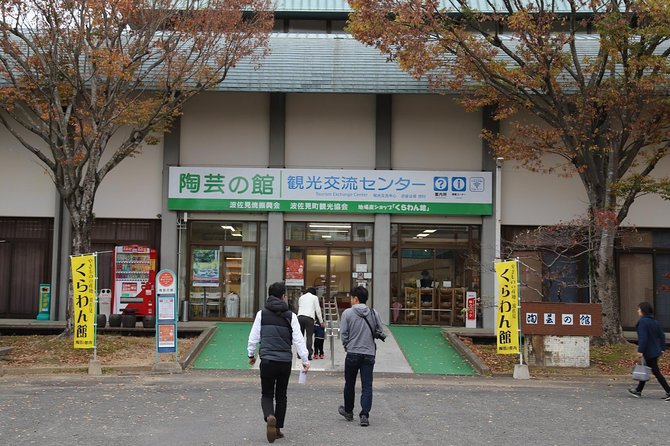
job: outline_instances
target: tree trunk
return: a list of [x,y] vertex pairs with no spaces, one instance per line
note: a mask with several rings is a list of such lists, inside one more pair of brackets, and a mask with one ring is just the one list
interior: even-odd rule
[[91,245],[90,238],[92,230],[92,216],[85,217],[80,214],[78,217],[78,222],[72,221],[72,245],[71,249],[72,255],[86,254],[91,252]]
[[605,225],[599,229],[596,235],[595,248],[593,279],[595,287],[592,297],[592,302],[602,304],[602,314],[603,334],[601,338],[593,341],[602,344],[611,344],[625,342],[620,320],[620,305],[614,256],[614,243],[618,228],[614,225]]
[[[72,237],[71,254],[74,255],[86,254],[91,252],[91,236],[94,217],[93,212],[94,190],[98,187],[90,182],[80,187],[78,194],[73,194],[66,199],[65,203],[70,213],[72,226]],[[77,195],[82,196],[81,200],[76,198]],[[93,191],[89,190],[93,187]]]
[[[71,255],[76,255],[91,253],[91,245],[90,238],[92,231],[93,220],[92,201],[84,206],[79,206],[73,195],[64,201],[70,213],[72,226],[72,232]],[[73,315],[72,275],[70,270],[68,285],[68,296],[66,306],[66,330],[59,336],[71,336],[73,328],[72,314]]]

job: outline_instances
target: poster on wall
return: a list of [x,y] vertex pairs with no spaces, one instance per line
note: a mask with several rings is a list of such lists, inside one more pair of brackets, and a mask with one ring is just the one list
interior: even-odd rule
[[193,250],[192,275],[192,286],[197,287],[218,287],[220,283],[220,267],[219,248],[212,249],[200,248]]
[[289,259],[285,261],[285,282],[286,286],[304,286],[304,259]]

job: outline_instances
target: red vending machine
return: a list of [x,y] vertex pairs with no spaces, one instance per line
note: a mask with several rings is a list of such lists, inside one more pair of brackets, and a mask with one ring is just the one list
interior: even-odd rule
[[139,317],[150,315],[155,315],[155,292],[156,260],[156,250],[140,245],[115,246],[113,265],[114,269],[112,313],[119,314],[125,312],[132,312]]

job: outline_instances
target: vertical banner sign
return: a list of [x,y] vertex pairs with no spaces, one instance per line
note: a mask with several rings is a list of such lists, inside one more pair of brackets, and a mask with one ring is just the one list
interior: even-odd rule
[[157,316],[158,316],[156,328],[157,342],[156,341],[157,363],[158,361],[158,353],[177,352],[177,283],[175,274],[173,271],[165,269],[158,272],[156,279],[157,286],[156,290],[157,302]]
[[73,314],[74,336],[74,348],[94,348],[95,344],[95,331],[94,324],[96,317],[96,255],[84,255],[82,256],[71,257],[71,264],[73,287]]
[[518,286],[518,269],[516,261],[497,262],[495,265],[497,280],[498,302],[496,324],[497,354],[520,354],[519,337]]
[[465,298],[466,318],[466,328],[476,328],[477,324],[476,305],[477,294],[473,291],[468,291]]

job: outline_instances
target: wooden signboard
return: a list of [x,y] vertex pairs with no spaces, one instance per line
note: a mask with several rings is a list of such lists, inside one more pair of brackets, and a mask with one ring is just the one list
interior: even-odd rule
[[602,336],[602,310],[600,304],[557,303],[546,302],[523,302],[521,306],[522,335],[529,335],[585,336]]

